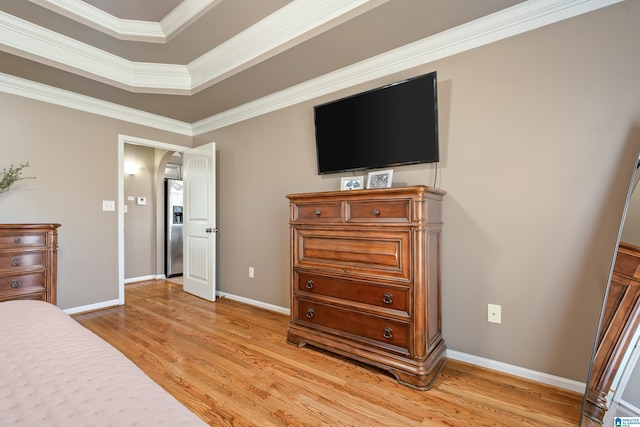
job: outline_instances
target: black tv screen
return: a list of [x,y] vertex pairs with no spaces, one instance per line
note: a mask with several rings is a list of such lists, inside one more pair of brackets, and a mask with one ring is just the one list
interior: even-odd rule
[[318,174],[325,174],[355,170],[380,168],[400,165],[439,162],[438,138],[437,93],[436,71],[314,107]]

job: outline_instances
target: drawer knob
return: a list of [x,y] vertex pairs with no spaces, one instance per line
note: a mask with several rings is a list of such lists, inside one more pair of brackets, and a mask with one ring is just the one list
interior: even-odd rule
[[14,239],[14,243],[19,244],[17,243],[21,243],[21,238],[17,237]]
[[12,266],[17,267],[22,265],[22,261],[21,258],[13,258],[12,261]]
[[317,208],[314,212],[315,217],[316,216],[320,216],[321,215],[321,211],[318,209]]
[[388,327],[385,327],[383,333],[383,337],[387,339],[389,339],[393,337],[392,329]]
[[307,309],[306,316],[307,318],[312,319],[314,316],[314,310],[312,308],[308,308],[310,309]]
[[309,279],[306,284],[306,288],[309,289],[309,290],[314,288],[314,283],[312,279]]
[[14,279],[13,281],[12,279],[11,287],[15,289],[20,288],[22,286],[22,282],[18,280]]
[[390,304],[393,302],[392,295],[393,294],[388,293],[384,293],[383,298],[382,300],[384,304]]
[[372,215],[377,216],[381,213],[380,212],[378,209],[373,209],[371,212]]

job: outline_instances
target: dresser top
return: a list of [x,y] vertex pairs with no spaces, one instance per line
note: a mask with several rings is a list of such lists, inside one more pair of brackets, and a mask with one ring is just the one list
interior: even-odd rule
[[27,224],[0,224],[0,229],[40,229],[44,228],[51,229],[56,229],[61,226],[61,224],[53,223],[31,223]]
[[330,191],[306,193],[290,194],[285,197],[291,200],[305,198],[321,197],[322,198],[332,197],[339,198],[351,198],[392,197],[399,197],[406,196],[410,197],[429,193],[431,195],[440,198],[446,194],[446,191],[428,186],[419,185],[417,186],[396,187],[371,189],[353,190]]

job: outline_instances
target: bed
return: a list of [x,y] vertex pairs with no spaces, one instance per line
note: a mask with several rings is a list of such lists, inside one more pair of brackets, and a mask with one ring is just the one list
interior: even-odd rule
[[42,301],[17,301],[0,302],[0,423],[4,426],[84,426],[165,426],[170,427],[207,425],[151,379],[131,361],[105,341],[79,324],[56,306]]

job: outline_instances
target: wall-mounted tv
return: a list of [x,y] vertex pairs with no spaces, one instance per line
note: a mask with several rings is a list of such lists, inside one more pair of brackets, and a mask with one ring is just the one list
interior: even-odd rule
[[437,85],[437,77],[435,72],[402,81],[314,107],[318,174],[324,174],[356,170],[381,168],[400,165],[439,162],[438,140]]

